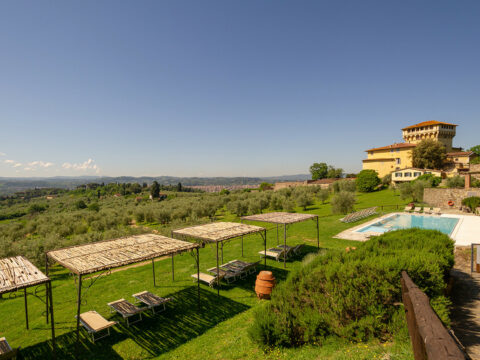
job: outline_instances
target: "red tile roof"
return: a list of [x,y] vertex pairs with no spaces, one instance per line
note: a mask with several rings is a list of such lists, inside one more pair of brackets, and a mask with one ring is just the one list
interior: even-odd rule
[[396,143],[394,144],[382,147],[365,150],[367,152],[381,150],[388,150],[400,148],[411,148],[416,147],[416,144],[408,143]]
[[367,162],[384,161],[395,161],[395,158],[376,158],[372,159],[365,159],[361,161],[363,162]]
[[453,152],[447,153],[447,156],[470,156],[474,154],[474,152],[472,151],[461,151],[457,152]]
[[404,128],[401,130],[404,130],[421,127],[433,125],[437,125],[441,124],[446,125],[457,126],[459,125],[433,120],[429,120],[431,121],[427,121],[423,122],[413,125]]

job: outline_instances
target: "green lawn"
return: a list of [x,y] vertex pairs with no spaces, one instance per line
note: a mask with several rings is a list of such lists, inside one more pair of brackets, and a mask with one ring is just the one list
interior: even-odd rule
[[[252,309],[259,304],[254,292],[254,275],[242,281],[222,286],[219,298],[215,291],[201,284],[201,308],[197,308],[196,285],[189,276],[196,271],[194,259],[188,254],[175,256],[175,282],[171,278],[171,263],[170,259],[158,261],[156,266],[157,287],[153,287],[151,264],[130,268],[101,277],[89,288],[90,281],[84,281],[82,311],[95,310],[104,316],[119,321],[111,336],[101,340],[94,345],[86,338],[85,331],[81,333],[81,358],[90,359],[257,359],[413,359],[407,333],[400,334],[394,341],[383,343],[376,341],[359,344],[346,343],[337,338],[322,346],[311,346],[298,349],[276,349],[265,351],[253,343],[246,333],[252,320]],[[50,329],[46,323],[44,314],[45,306],[41,299],[44,294],[44,288],[29,288],[30,331],[25,329],[23,296],[19,293],[5,296],[5,300],[0,300],[0,336],[5,336],[13,347],[21,346],[24,359],[48,358],[51,352]],[[73,359],[75,338],[76,293],[74,280],[65,269],[56,266],[52,269],[54,309],[59,359]],[[110,313],[106,303],[121,298],[133,300],[131,294],[145,289],[175,299],[163,313],[153,316],[146,314],[143,321],[127,328],[122,319]],[[319,215],[320,233],[320,247],[325,251],[353,246],[354,242],[331,238],[336,234],[352,226],[338,221],[341,216],[332,216],[329,204],[315,204],[306,211]],[[291,225],[288,229],[288,244],[306,243],[304,254],[316,251],[316,234],[314,221]],[[369,194],[359,194],[357,208],[380,205],[405,205],[390,189]],[[245,237],[244,248],[245,260],[256,261],[263,244],[259,235]],[[268,260],[268,267],[280,282],[287,277],[289,270],[301,265],[301,255],[293,261],[287,262],[287,269],[283,270],[283,264]],[[215,247],[208,246],[200,251],[201,272],[215,265]],[[224,261],[241,258],[241,247],[239,239],[225,244]],[[268,246],[276,245],[276,227],[268,225]],[[239,221],[229,214],[221,214],[220,221]]]

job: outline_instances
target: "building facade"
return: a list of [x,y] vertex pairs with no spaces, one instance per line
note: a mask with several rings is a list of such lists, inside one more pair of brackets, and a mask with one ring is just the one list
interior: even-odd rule
[[437,177],[444,177],[444,173],[440,170],[426,169],[422,169],[416,168],[410,167],[412,168],[407,168],[399,170],[392,172],[392,183],[397,184],[404,182],[408,182],[412,181],[425,174],[432,174]]
[[416,145],[422,141],[428,139],[434,140],[440,142],[445,146],[447,153],[447,165],[450,164],[450,167],[457,172],[459,168],[468,169],[470,161],[474,155],[470,152],[464,152],[459,148],[453,147],[453,139],[456,133],[456,129],[457,125],[449,123],[431,120],[403,128],[402,133],[403,143],[395,143],[391,145],[366,150],[367,154],[367,159],[363,160],[363,169],[371,169],[377,172],[379,177],[383,177],[399,170],[405,169],[413,167],[412,152]]

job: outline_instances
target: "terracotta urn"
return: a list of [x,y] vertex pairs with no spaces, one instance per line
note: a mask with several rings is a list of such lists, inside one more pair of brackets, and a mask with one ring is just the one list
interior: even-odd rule
[[259,299],[270,299],[270,295],[272,291],[275,286],[275,277],[274,277],[272,272],[270,271],[261,271],[257,276],[255,287],[255,291]]

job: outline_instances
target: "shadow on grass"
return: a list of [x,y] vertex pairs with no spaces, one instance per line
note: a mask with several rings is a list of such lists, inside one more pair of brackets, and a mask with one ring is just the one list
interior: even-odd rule
[[[146,357],[156,356],[168,352],[202,334],[222,322],[248,309],[249,306],[222,296],[218,297],[216,293],[200,288],[200,310],[198,307],[196,286],[192,286],[168,296],[175,298],[167,307],[166,311],[152,315],[151,311],[146,311],[142,321],[128,327],[121,317],[115,316],[119,324],[114,326],[110,337],[100,340],[94,344],[87,338],[86,333],[82,328],[79,358],[84,359],[123,359],[113,348],[115,344],[126,339],[130,339],[143,349]],[[57,338],[57,359],[75,359],[75,347],[76,333],[73,331]],[[24,359],[51,359],[51,341],[47,341],[21,350]]]

